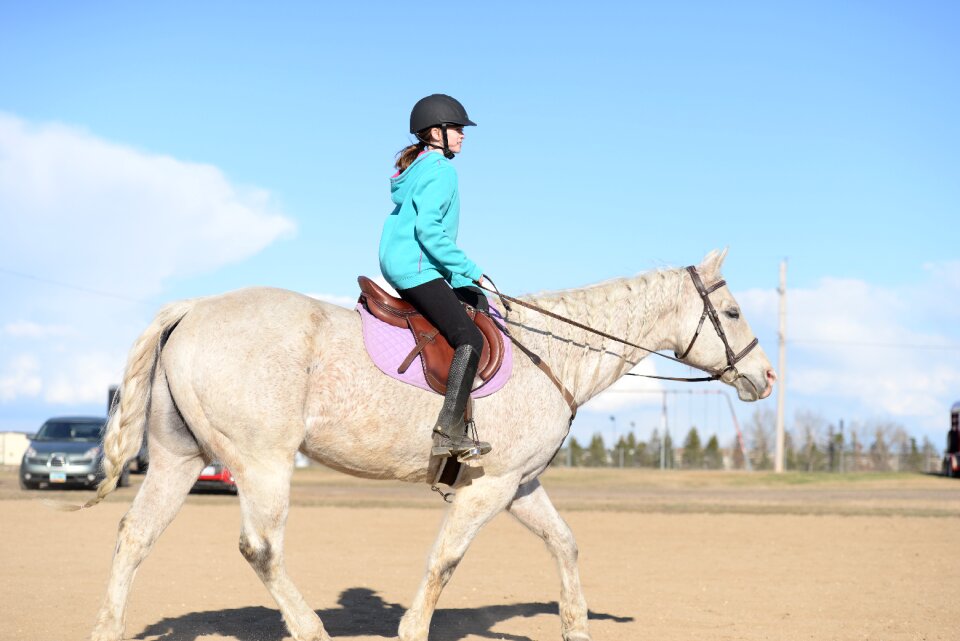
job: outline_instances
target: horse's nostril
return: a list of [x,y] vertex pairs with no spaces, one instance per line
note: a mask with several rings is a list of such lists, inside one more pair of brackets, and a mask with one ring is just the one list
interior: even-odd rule
[[777,373],[772,369],[766,370],[766,375],[767,381],[772,385],[778,378]]

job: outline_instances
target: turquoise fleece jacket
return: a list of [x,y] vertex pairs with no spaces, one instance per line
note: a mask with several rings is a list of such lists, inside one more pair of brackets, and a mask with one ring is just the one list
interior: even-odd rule
[[440,153],[430,152],[421,155],[401,174],[391,179],[391,194],[395,207],[385,222],[380,240],[379,255],[381,271],[386,280],[396,289],[408,289],[438,278],[445,278],[453,288],[471,285],[482,276],[482,270],[456,245],[459,223],[459,195],[456,171],[450,162]]

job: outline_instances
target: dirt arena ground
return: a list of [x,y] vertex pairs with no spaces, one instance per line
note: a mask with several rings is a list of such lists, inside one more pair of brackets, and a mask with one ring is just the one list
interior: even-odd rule
[[[595,641],[678,640],[960,640],[960,481],[920,475],[796,475],[555,469],[545,475],[544,484],[579,539],[582,579],[591,612],[591,630]],[[317,468],[297,471],[287,537],[287,561],[293,578],[335,639],[378,640],[394,637],[399,619],[418,588],[427,554],[443,514],[443,502],[425,486],[360,481]],[[15,469],[0,470],[0,640],[53,641],[86,639],[104,593],[117,526],[140,480],[94,509],[78,513],[53,512],[36,498],[87,499],[89,492],[22,492],[17,486]],[[239,512],[235,496],[193,495],[138,573],[128,610],[127,639],[277,641],[288,638],[272,599],[238,552]],[[433,641],[559,641],[558,580],[553,561],[540,541],[504,514],[480,533],[441,599],[430,636]]]

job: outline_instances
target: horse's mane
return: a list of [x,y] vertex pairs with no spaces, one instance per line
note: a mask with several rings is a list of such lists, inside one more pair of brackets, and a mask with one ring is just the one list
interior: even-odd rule
[[[651,309],[666,309],[665,303],[672,297],[671,309],[679,305],[682,288],[682,279],[677,277],[680,272],[678,268],[660,268],[629,277],[621,277],[610,279],[582,287],[545,292],[525,296],[522,298],[552,311],[564,310],[572,318],[583,318],[596,317],[598,313],[607,314],[610,307],[624,305],[623,312],[648,314]],[[671,287],[670,279],[676,279],[676,284]],[[642,301],[642,306],[636,306],[637,301]]]

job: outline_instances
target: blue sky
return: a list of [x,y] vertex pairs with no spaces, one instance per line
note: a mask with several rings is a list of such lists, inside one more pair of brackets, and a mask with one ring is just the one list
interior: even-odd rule
[[[827,421],[895,422],[941,445],[949,405],[960,396],[960,254],[956,243],[960,190],[960,46],[955,38],[960,11],[955,3],[608,3],[554,3],[550,5],[410,3],[168,3],[154,7],[107,3],[6,3],[0,9],[0,270],[0,429],[33,429],[49,414],[100,411],[107,381],[119,379],[126,349],[161,303],[260,283],[334,297],[353,297],[357,273],[376,274],[379,229],[390,207],[387,182],[394,153],[406,144],[409,107],[423,95],[440,91],[460,98],[479,127],[469,130],[464,153],[457,161],[463,205],[460,245],[506,290],[516,293],[576,286],[667,265],[695,263],[712,248],[730,247],[724,272],[767,351],[775,358],[777,264],[789,258],[790,328],[788,419],[799,411],[817,412]],[[621,394],[585,408],[574,429],[578,436],[634,421],[644,437],[657,419],[649,402]],[[756,407],[739,405],[743,423]]]

